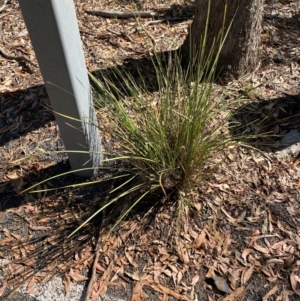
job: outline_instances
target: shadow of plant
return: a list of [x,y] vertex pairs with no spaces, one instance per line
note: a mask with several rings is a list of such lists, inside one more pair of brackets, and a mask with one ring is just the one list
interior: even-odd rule
[[292,130],[296,130],[300,133],[300,95],[286,95],[288,96],[267,100],[263,100],[252,102],[236,110],[230,121],[237,125],[231,128],[231,130],[233,136],[243,133],[260,136],[257,138],[248,140],[248,143],[263,151],[270,152],[276,151],[280,147],[285,148],[280,145],[280,140],[284,135]]

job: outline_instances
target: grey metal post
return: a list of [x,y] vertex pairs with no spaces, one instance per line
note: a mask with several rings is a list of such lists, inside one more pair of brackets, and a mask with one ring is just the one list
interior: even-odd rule
[[[56,118],[71,166],[73,170],[90,167],[99,167],[101,159],[101,140],[98,128],[90,123],[97,124],[84,57],[73,0],[18,0],[31,40],[39,65],[53,110],[63,115],[82,120],[82,122],[75,121],[56,114]],[[77,175],[88,177],[94,174],[93,169],[77,172]],[[90,153],[76,153],[67,151],[90,151]]]

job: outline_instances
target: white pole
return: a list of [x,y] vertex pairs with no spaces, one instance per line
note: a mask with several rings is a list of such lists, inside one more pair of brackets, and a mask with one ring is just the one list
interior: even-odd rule
[[[79,31],[73,0],[18,0],[31,40],[34,49],[53,110],[59,114],[55,115],[71,166],[72,170],[91,167],[99,167],[101,159],[101,141],[96,118],[92,100],[89,81]],[[94,170],[76,172],[77,175],[88,177],[94,175]],[[80,122],[63,117],[59,113],[82,121]],[[86,151],[91,152],[86,154],[69,152],[70,151]]]

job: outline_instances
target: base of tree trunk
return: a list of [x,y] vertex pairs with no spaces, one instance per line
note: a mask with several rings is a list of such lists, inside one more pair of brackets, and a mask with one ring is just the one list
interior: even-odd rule
[[[179,53],[182,57],[182,64],[184,67],[197,65],[201,45],[200,41],[203,40],[204,34],[206,30],[207,18],[210,4],[210,13],[208,21],[206,45],[206,55],[213,47],[216,51],[219,44],[218,37],[227,35],[218,60],[217,70],[217,74],[222,74],[222,77],[228,78],[237,77],[255,70],[259,62],[259,50],[264,0],[226,0],[228,1],[218,0],[211,1],[207,0],[197,0],[194,19],[186,39],[180,48]],[[224,11],[226,10],[225,23],[224,20]],[[227,7],[224,6],[227,2]]]

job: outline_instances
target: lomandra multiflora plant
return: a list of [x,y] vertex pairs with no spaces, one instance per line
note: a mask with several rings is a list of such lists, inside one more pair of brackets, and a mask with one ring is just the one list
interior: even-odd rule
[[120,201],[129,203],[127,207],[118,218],[116,224],[126,216],[139,202],[151,195],[157,198],[173,200],[178,202],[180,208],[183,202],[192,204],[185,196],[190,189],[201,184],[208,169],[213,170],[212,166],[217,164],[216,160],[212,160],[218,154],[224,154],[228,146],[235,141],[224,128],[228,128],[228,122],[230,115],[228,108],[228,102],[223,102],[222,97],[212,99],[213,87],[218,59],[226,34],[221,30],[212,49],[206,50],[206,38],[208,33],[207,28],[200,43],[197,67],[192,69],[182,69],[179,57],[174,53],[171,63],[166,67],[155,53],[152,57],[152,63],[156,76],[157,93],[149,91],[149,80],[141,73],[135,77],[117,68],[113,69],[113,75],[108,76],[102,75],[100,80],[94,76],[90,75],[97,92],[94,99],[95,103],[105,112],[113,130],[113,138],[117,143],[118,147],[113,149],[107,159],[120,163],[120,173],[126,176],[118,187],[113,190],[120,193],[116,195],[89,218],[81,227],[110,204]]
[[[152,55],[152,64],[155,71],[157,91],[153,92],[149,90],[148,79],[141,73],[135,77],[117,68],[113,68],[113,74],[109,76],[102,75],[101,80],[90,74],[95,87],[94,102],[106,114],[113,132],[113,139],[118,147],[111,148],[103,161],[104,169],[117,167],[108,180],[116,179],[116,184],[109,194],[111,197],[103,203],[99,200],[99,210],[94,213],[78,228],[72,234],[76,232],[98,214],[109,206],[117,202],[128,203],[117,217],[114,225],[118,224],[137,204],[152,195],[157,199],[163,200],[167,199],[178,203],[180,208],[184,203],[193,204],[186,197],[188,191],[202,183],[208,171],[218,163],[215,159],[217,154],[224,154],[227,147],[235,141],[226,130],[230,116],[228,108],[232,103],[224,102],[221,96],[212,97],[215,78],[215,72],[220,52],[227,33],[220,29],[220,33],[211,49],[207,49],[206,43],[208,33],[207,27],[200,42],[197,65],[195,69],[193,58],[193,68],[181,68],[180,57],[174,54],[170,64],[166,67],[156,54]],[[112,161],[114,165],[106,165]]]

